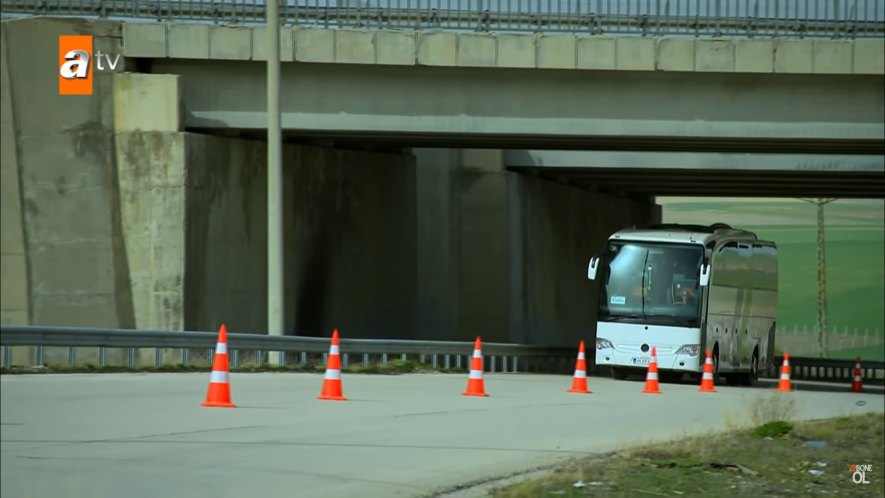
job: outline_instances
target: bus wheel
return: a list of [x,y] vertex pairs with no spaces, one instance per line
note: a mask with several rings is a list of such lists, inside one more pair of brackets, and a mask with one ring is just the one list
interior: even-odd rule
[[624,380],[626,377],[626,372],[624,369],[615,367],[611,367],[611,377],[616,380]]
[[741,377],[742,385],[749,386],[753,386],[757,383],[759,374],[758,367],[758,349],[753,354],[751,362],[751,368],[750,372],[742,375]]
[[719,360],[718,343],[714,348],[712,355],[713,369],[713,377],[715,383],[719,383],[720,379],[719,372]]

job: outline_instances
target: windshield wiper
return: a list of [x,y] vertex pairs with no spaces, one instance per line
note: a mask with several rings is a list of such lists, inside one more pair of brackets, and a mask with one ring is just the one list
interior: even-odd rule
[[640,314],[635,313],[631,314],[608,315],[603,318],[607,321],[619,321],[625,319],[638,319],[643,317]]

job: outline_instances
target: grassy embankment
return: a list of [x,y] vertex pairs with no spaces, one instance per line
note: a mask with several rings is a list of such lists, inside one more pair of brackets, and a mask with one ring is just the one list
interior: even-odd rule
[[[552,471],[546,476],[496,489],[490,495],[496,498],[579,497],[594,496],[693,496],[714,497],[805,496],[825,494],[839,496],[885,496],[885,459],[883,455],[883,413],[877,413],[815,421],[791,423],[783,419],[789,419],[792,406],[780,404],[767,405],[766,398],[753,406],[751,418],[754,422],[769,421],[750,429],[734,429],[726,433],[689,438],[681,441],[637,447],[604,456],[574,461]],[[873,471],[866,474],[869,484],[854,484],[849,467],[854,464],[872,464]]]

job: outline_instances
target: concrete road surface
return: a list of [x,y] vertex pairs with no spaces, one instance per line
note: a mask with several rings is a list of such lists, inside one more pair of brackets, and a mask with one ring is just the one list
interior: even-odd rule
[[[719,393],[702,394],[691,384],[662,384],[663,395],[642,395],[643,382],[590,378],[591,395],[565,393],[572,380],[567,375],[487,374],[484,379],[489,398],[462,397],[467,375],[433,374],[392,376],[345,375],[342,381],[347,402],[318,401],[322,374],[232,374],[231,381],[235,409],[202,408],[210,374],[3,375],[0,379],[2,390],[2,446],[0,491],[4,498],[117,497],[212,497],[393,497],[422,496],[564,460],[629,445],[699,433],[747,420],[747,404],[754,398],[771,396],[772,388],[717,387]],[[870,393],[800,391],[785,395],[795,399],[798,419],[820,418],[883,410],[883,395]]]

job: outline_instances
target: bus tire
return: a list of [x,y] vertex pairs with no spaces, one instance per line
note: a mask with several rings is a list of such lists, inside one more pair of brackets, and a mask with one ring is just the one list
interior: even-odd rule
[[747,386],[753,386],[757,384],[759,373],[758,348],[754,350],[751,362],[751,368],[750,372],[741,375],[741,384]]

